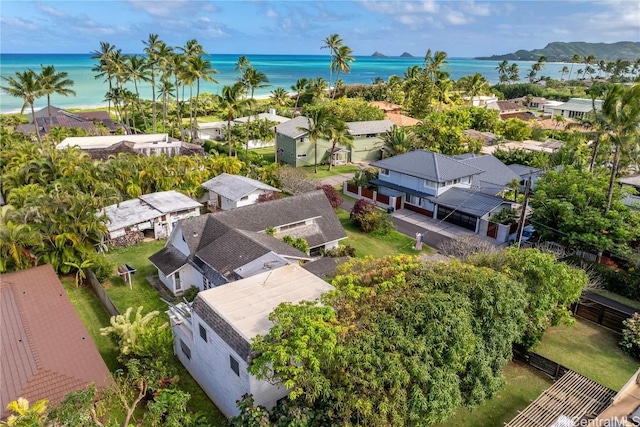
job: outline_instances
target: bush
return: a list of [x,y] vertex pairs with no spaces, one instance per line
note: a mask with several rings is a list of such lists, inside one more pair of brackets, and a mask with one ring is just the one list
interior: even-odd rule
[[282,241],[287,244],[293,247],[306,254],[309,254],[309,246],[307,241],[303,238],[294,238],[288,235],[286,235],[282,237]]
[[104,282],[112,276],[114,272],[115,266],[112,262],[108,260],[105,256],[96,253],[89,255],[88,260],[92,263],[90,268],[94,273],[99,282]]
[[195,301],[194,300],[198,293],[200,291],[198,287],[194,286],[192,286],[184,292],[183,297],[189,302]]
[[338,208],[342,204],[343,200],[339,193],[335,188],[328,184],[320,186],[316,188],[324,190],[324,192],[331,205],[334,210]]
[[624,328],[622,332],[623,336],[619,344],[624,351],[634,357],[640,359],[640,313],[634,313],[633,317],[623,321]]
[[326,257],[330,257],[334,258],[341,257],[353,257],[357,256],[355,255],[356,249],[351,246],[347,245],[341,246],[343,245],[337,247],[323,251],[323,255]]
[[386,235],[393,229],[393,225],[386,215],[372,203],[364,199],[360,199],[354,206],[351,212],[350,217],[352,223],[365,232],[370,233],[374,232],[381,235]]
[[606,290],[625,297],[638,301],[640,301],[640,271],[628,271],[621,269],[615,269],[611,267],[597,263],[593,263],[594,270],[602,280],[603,285]]

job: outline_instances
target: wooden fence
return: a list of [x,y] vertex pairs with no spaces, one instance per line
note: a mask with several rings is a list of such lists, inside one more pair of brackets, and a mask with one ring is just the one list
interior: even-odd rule
[[624,327],[623,321],[632,316],[632,314],[613,308],[587,298],[583,298],[583,300],[572,306],[572,310],[575,316],[585,319],[603,326],[621,334]]
[[518,345],[514,345],[513,350],[513,359],[523,362],[536,369],[546,374],[555,380],[559,378],[566,373],[570,369],[558,363],[533,352],[527,350],[523,347]]
[[110,298],[109,298],[101,284],[93,271],[89,269],[85,269],[86,280],[91,286],[103,306],[111,316],[119,315],[120,313]]

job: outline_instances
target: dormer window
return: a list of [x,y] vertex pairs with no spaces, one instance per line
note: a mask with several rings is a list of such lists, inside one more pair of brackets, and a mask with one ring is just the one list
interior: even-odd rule
[[379,173],[380,175],[389,176],[390,174],[390,173],[389,169],[383,168],[379,168]]

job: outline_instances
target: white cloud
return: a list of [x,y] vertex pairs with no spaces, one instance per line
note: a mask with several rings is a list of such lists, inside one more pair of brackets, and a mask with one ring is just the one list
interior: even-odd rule
[[473,22],[473,19],[458,11],[449,10],[444,14],[444,18],[445,18],[447,22],[453,25],[464,25]]
[[25,30],[32,31],[39,31],[41,30],[40,26],[35,23],[31,21],[16,17],[11,18],[0,18],[0,22],[4,30],[8,30],[11,29],[16,30],[16,29],[24,32]]
[[56,9],[50,6],[43,4],[38,4],[38,9],[47,14],[57,18],[66,17],[67,15],[63,12]]
[[278,18],[278,13],[274,10],[270,8],[265,13],[266,17],[271,18],[273,19]]
[[141,11],[156,17],[169,17],[178,12],[183,12],[188,10],[192,10],[192,6],[196,7],[197,10],[201,8],[196,6],[199,2],[190,2],[186,0],[158,1],[140,0],[125,0],[133,9]]
[[434,0],[410,1],[403,1],[399,0],[389,1],[363,0],[362,3],[368,10],[380,13],[394,15],[404,15],[410,13],[436,13],[439,9],[438,3]]

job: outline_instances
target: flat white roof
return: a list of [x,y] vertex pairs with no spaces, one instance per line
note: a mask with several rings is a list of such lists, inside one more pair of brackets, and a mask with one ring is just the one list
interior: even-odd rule
[[201,184],[202,187],[228,199],[234,201],[238,201],[243,197],[248,195],[252,192],[259,189],[269,191],[282,192],[280,190],[256,180],[243,176],[223,173]]
[[273,324],[269,319],[269,314],[282,302],[296,303],[316,300],[324,293],[334,289],[331,285],[298,265],[291,264],[250,277],[200,292],[199,296],[214,310],[248,341],[257,335],[266,335]]
[[147,194],[138,197],[143,201],[164,214],[201,207],[202,204],[179,192],[174,190],[166,191]]

